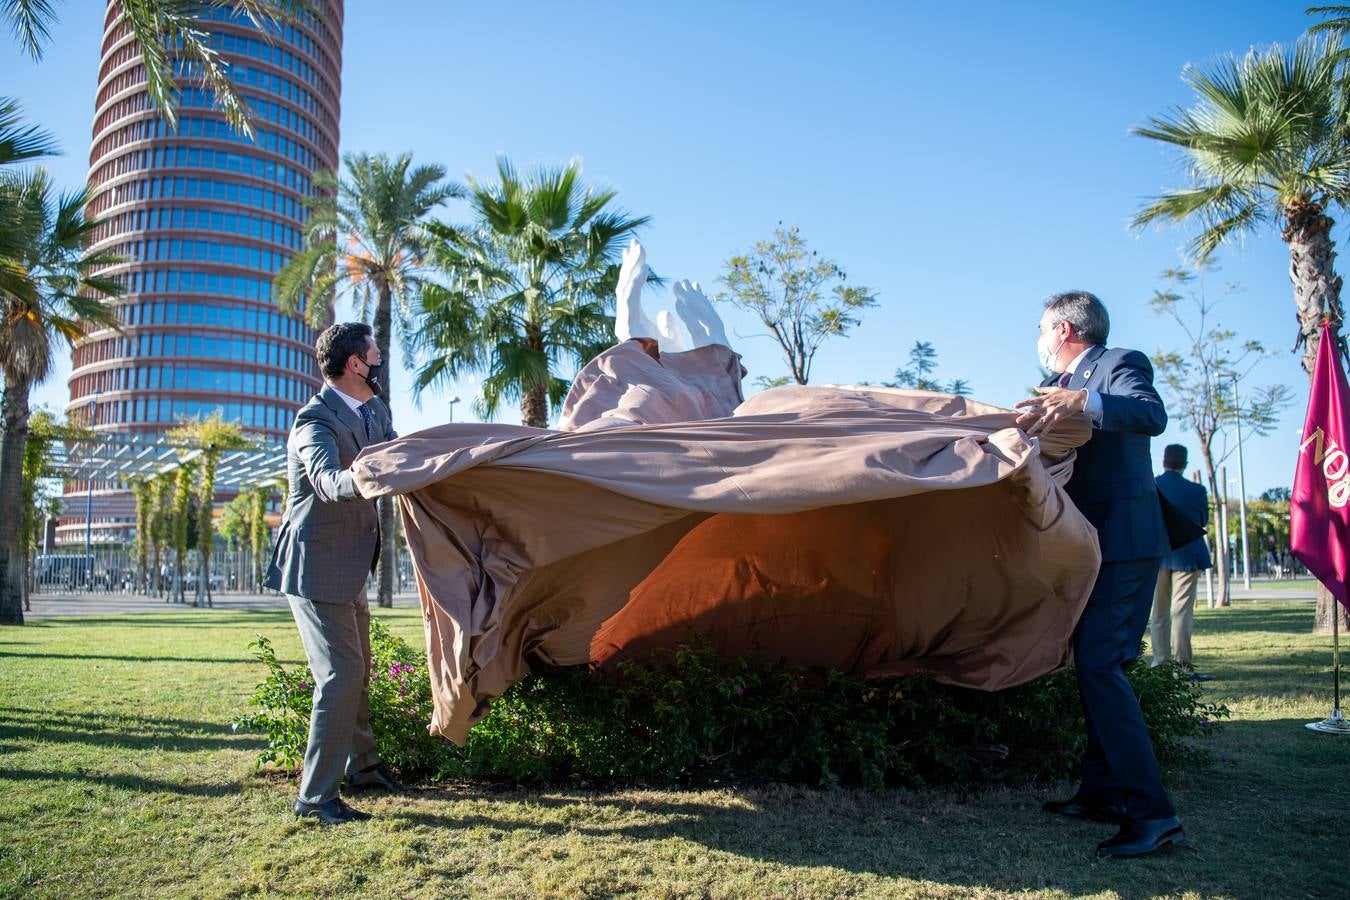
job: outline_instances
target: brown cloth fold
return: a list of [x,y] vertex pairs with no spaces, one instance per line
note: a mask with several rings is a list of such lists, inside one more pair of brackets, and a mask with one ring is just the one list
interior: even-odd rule
[[[630,341],[604,353],[579,376],[565,410],[566,432],[490,424],[441,426],[368,449],[352,467],[364,496],[399,495],[421,597],[435,707],[431,729],[461,744],[493,698],[528,673],[531,663],[610,666],[699,634],[725,654],[754,653],[873,676],[927,669],[944,683],[993,690],[1024,683],[1065,664],[1071,633],[1095,579],[1099,561],[1095,532],[1064,494],[1074,448],[1091,434],[1084,419],[1063,423],[1052,435],[1033,441],[1014,427],[1015,413],[951,395],[881,388],[789,387],[764,392],[739,405],[740,359],[723,346],[652,358]],[[714,418],[679,422],[667,416],[711,413]]]

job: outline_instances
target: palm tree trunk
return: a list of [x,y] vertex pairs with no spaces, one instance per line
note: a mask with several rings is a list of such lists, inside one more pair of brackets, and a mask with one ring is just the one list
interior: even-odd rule
[[[549,403],[547,382],[537,384],[522,384],[522,397],[521,402],[522,424],[529,427],[547,428],[549,424]],[[527,334],[525,342],[529,349],[542,357],[546,357],[546,348],[541,326],[531,323],[526,323]]]
[[[1323,319],[1330,318],[1338,331],[1343,318],[1340,294],[1342,279],[1334,271],[1335,249],[1329,233],[1334,223],[1319,204],[1300,201],[1285,207],[1286,227],[1282,235],[1290,249],[1290,273],[1300,330],[1300,340],[1304,349],[1302,363],[1311,381]],[[1350,630],[1350,618],[1325,588],[1318,586],[1314,633],[1329,633],[1332,629],[1332,616],[1338,616],[1342,630]]]
[[[376,574],[378,605],[382,607],[392,607],[392,603],[396,557],[394,509],[392,497],[383,497],[377,503],[380,533],[380,544]],[[390,382],[392,372],[391,355],[392,293],[388,284],[382,281],[379,286],[379,298],[373,326],[374,339],[384,364],[380,395],[392,413]]]
[[0,624],[23,624],[23,603],[25,568],[25,557],[22,539],[22,466],[28,431],[29,409],[28,398],[30,383],[21,379],[11,379],[7,373],[0,405],[4,431],[0,434]]
[[1304,348],[1302,363],[1310,378],[1314,368],[1321,326],[1324,318],[1330,318],[1338,330],[1342,320],[1340,294],[1342,279],[1334,270],[1335,250],[1330,234],[1334,222],[1319,205],[1309,202],[1296,202],[1285,209],[1287,224],[1282,236],[1289,246],[1290,273],[1300,330],[1300,342]]
[[521,408],[522,416],[522,425],[538,428],[547,428],[549,423],[548,408],[547,388],[543,385],[529,388],[522,392]]

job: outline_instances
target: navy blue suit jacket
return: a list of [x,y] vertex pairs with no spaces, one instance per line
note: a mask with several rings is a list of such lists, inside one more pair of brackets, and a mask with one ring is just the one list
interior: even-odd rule
[[1153,475],[1150,440],[1164,431],[1168,419],[1164,405],[1154,387],[1152,366],[1146,356],[1138,351],[1098,346],[1089,350],[1066,386],[1072,390],[1089,389],[1101,395],[1102,419],[1089,441],[1078,449],[1074,471],[1065,491],[1097,531],[1103,562],[1158,558],[1171,552]]
[[[1165,471],[1155,479],[1157,487],[1170,503],[1203,529],[1207,523],[1209,512],[1207,492],[1203,486],[1187,479],[1177,472]],[[1206,541],[1202,537],[1176,550],[1163,559],[1161,568],[1177,571],[1207,570],[1212,564]]]

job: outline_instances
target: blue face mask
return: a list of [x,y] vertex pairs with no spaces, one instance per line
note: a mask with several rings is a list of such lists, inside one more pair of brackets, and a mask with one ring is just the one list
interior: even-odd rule
[[1063,348],[1064,340],[1060,341],[1059,346],[1051,349],[1049,342],[1052,338],[1051,334],[1042,333],[1039,337],[1037,343],[1037,351],[1040,364],[1044,369],[1057,372],[1056,359],[1059,350]]

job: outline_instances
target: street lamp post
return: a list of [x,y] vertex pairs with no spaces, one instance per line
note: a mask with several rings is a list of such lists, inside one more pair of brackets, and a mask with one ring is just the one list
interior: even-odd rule
[[[92,477],[87,477],[86,506],[86,517],[85,576],[86,586],[91,589],[93,585],[93,565],[91,544],[92,532],[92,495],[93,481]],[[88,425],[91,431],[97,423],[97,414],[100,391],[95,391],[90,402],[88,420]]]
[[455,405],[462,401],[459,396],[455,396],[448,401],[450,409],[449,422],[454,423],[454,413]]
[[1251,577],[1249,555],[1249,540],[1247,528],[1247,511],[1245,495],[1245,477],[1243,459],[1243,447],[1241,427],[1241,412],[1236,375],[1232,375],[1237,451],[1240,524],[1242,536],[1242,550],[1244,585],[1247,589],[1251,589]]

